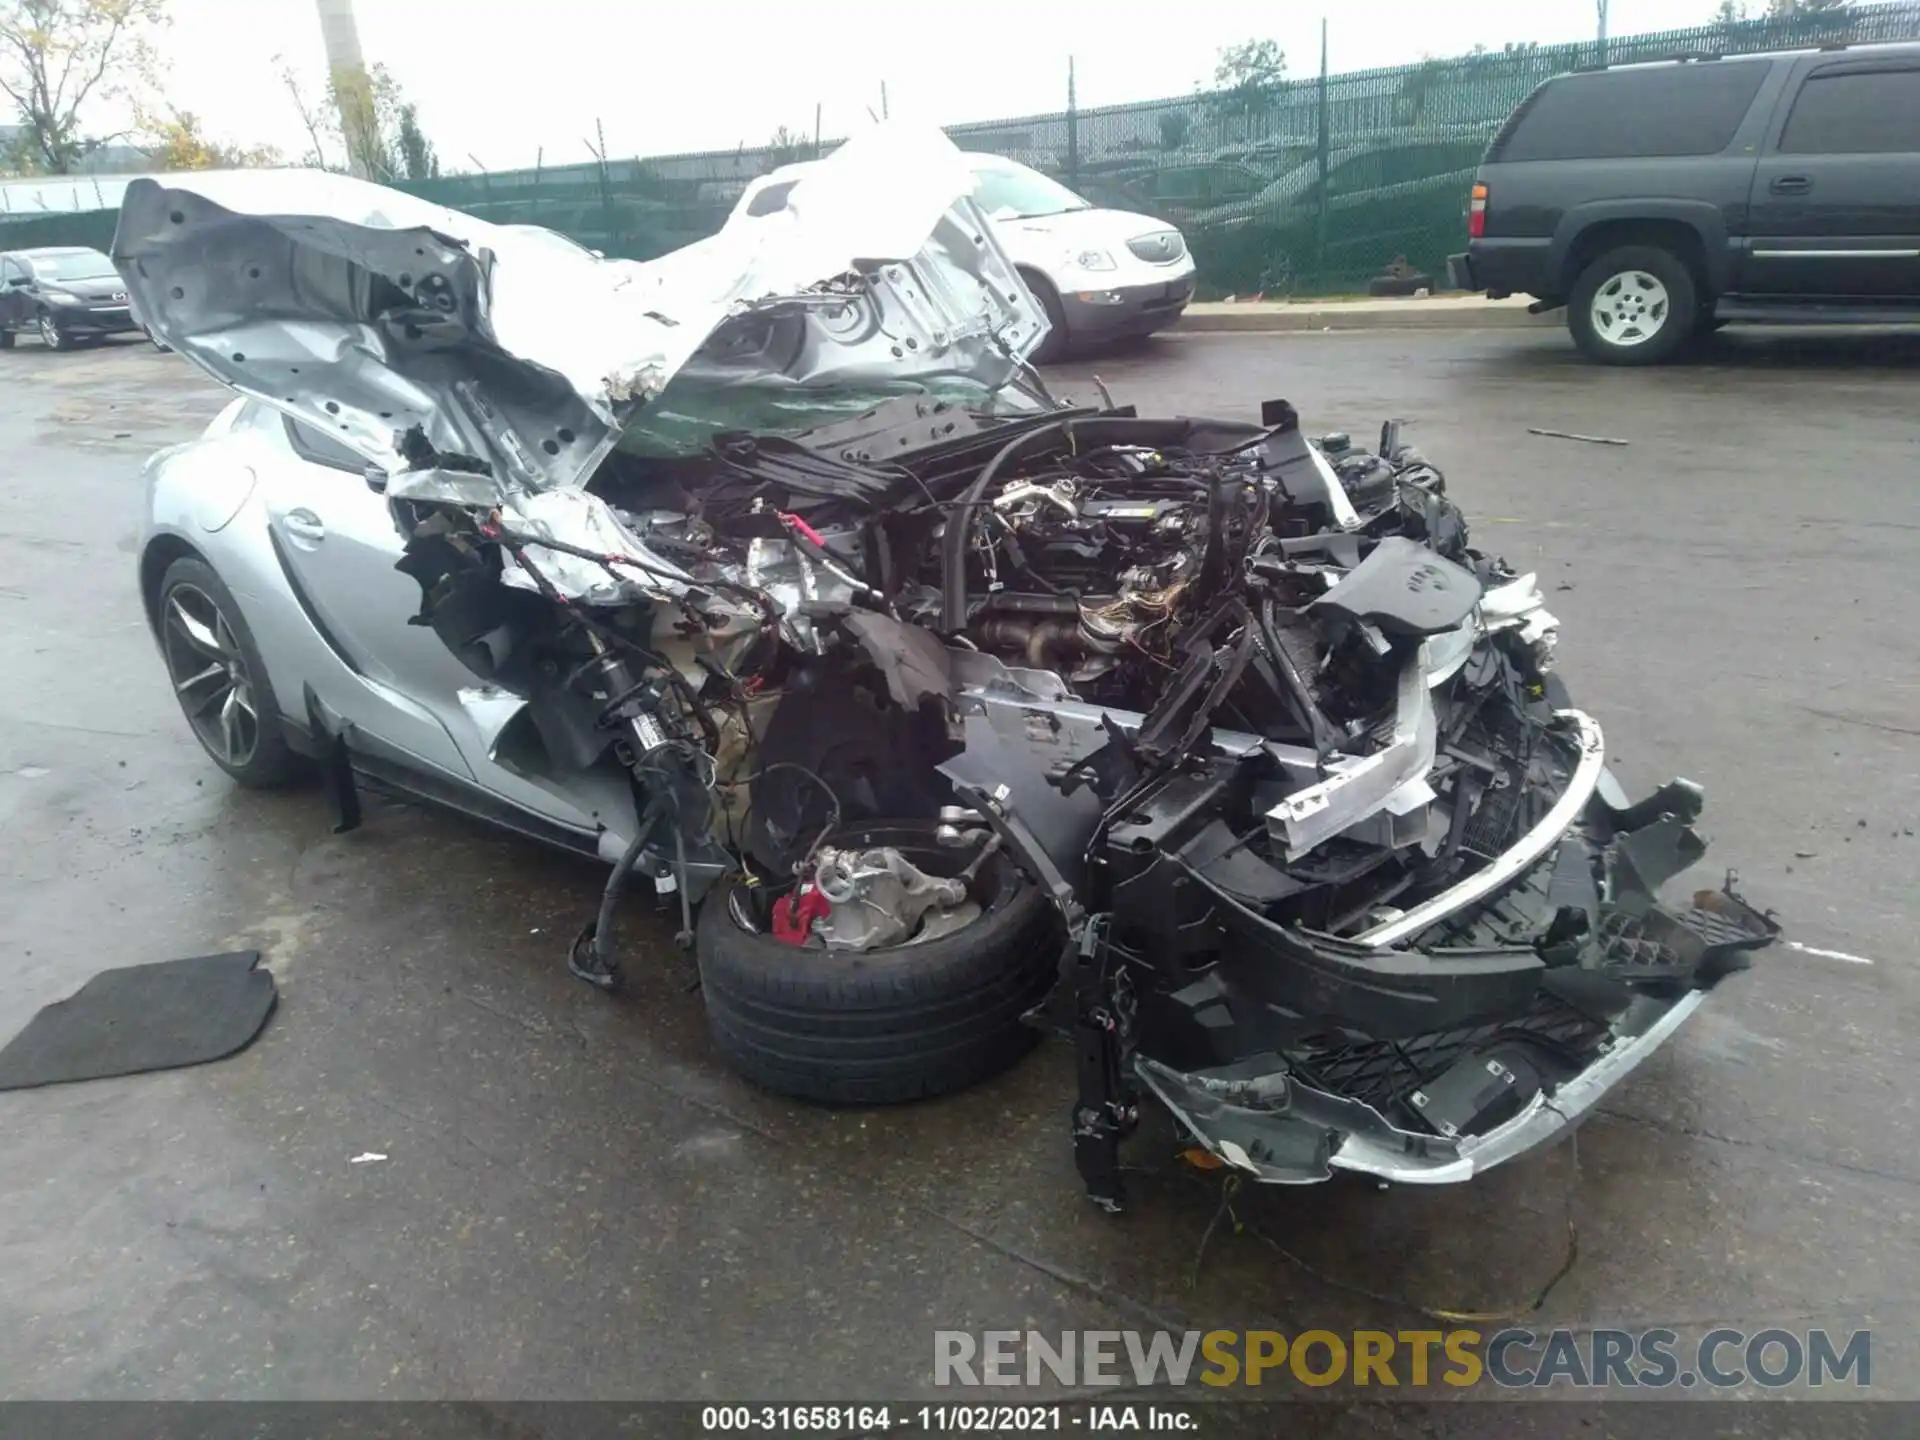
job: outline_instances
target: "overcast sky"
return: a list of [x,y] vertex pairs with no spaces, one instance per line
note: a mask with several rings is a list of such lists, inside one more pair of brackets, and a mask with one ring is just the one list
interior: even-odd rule
[[[891,114],[948,123],[1062,109],[1069,55],[1075,59],[1082,106],[1184,94],[1211,72],[1219,47],[1253,37],[1279,39],[1295,76],[1317,71],[1320,14],[1330,15],[1330,60],[1335,71],[1398,64],[1521,40],[1549,43],[1593,37],[1595,0],[1155,0],[935,0],[686,0],[355,0],[359,30],[367,61],[386,64],[420,108],[423,126],[449,165],[498,169],[532,164],[543,146],[547,164],[585,161],[597,118],[614,157],[760,144],[779,126],[810,132],[819,103],[827,136],[847,133],[887,86]],[[316,82],[325,67],[315,0],[172,0],[175,22],[162,41],[169,97],[222,139],[276,145],[293,159],[306,147],[295,111],[274,73],[273,56],[284,55]],[[1610,28],[1615,35],[1707,23],[1715,0],[1611,0]]]

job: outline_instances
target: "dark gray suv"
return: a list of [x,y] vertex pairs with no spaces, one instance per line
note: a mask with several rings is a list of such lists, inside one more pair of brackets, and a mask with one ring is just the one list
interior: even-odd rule
[[1822,323],[1920,322],[1920,46],[1911,43],[1732,58],[1705,57],[1559,76],[1541,85],[1510,118],[1486,153],[1469,204],[1469,251],[1449,259],[1454,284],[1494,296],[1534,295],[1539,310],[1566,306],[1570,331],[1584,353],[1607,364],[1651,364],[1673,355],[1695,332],[1729,322]]
[[11,348],[17,333],[36,333],[49,349],[66,349],[80,340],[139,329],[132,314],[124,280],[117,274],[110,259],[99,251],[77,247],[50,247],[0,253],[0,348]]

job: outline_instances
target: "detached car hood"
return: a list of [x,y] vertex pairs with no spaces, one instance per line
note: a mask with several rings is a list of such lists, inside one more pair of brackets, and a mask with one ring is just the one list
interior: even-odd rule
[[130,183],[111,254],[139,313],[154,334],[223,383],[330,433],[389,475],[421,469],[420,437],[463,487],[525,492],[583,486],[612,445],[684,371],[714,383],[826,388],[958,376],[995,388],[1015,374],[1047,333],[1044,316],[970,197],[971,178],[958,151],[938,130],[880,125],[850,140],[797,185],[782,215],[738,226],[653,262],[609,261],[366,182],[315,171],[234,171]]

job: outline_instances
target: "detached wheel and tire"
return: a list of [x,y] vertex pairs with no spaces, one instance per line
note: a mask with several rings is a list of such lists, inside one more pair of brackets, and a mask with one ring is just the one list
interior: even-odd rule
[[[827,1103],[890,1103],[921,1099],[963,1088],[1009,1067],[1033,1046],[1039,1033],[1020,1018],[1044,1000],[1057,980],[1062,937],[1053,905],[1004,851],[987,859],[970,890],[980,913],[947,934],[863,952],[787,943],[771,934],[770,915],[775,888],[728,879],[707,898],[698,922],[698,958],[705,1004],[714,1043],[731,1066],[753,1083],[785,1096]],[[958,875],[975,852],[937,846],[932,823],[882,821],[848,827],[829,838],[839,846],[892,846],[928,874]]]
[[1688,266],[1669,250],[1645,245],[1620,247],[1596,259],[1577,279],[1568,301],[1568,324],[1577,346],[1591,359],[1614,366],[1658,364],[1676,354],[1693,334],[1699,318],[1698,286]]

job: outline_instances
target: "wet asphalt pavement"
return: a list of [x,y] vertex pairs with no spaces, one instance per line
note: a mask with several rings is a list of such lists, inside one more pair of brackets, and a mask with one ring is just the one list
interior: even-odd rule
[[[1416,1305],[1481,1312],[1524,1305],[1564,1261],[1570,1196],[1579,1258],[1530,1325],[1874,1329],[1874,1393],[1920,1397],[1916,979],[1912,934],[1920,823],[1920,340],[1723,337],[1707,360],[1644,374],[1584,366],[1558,331],[1180,337],[1062,370],[1059,389],[1091,396],[1091,374],[1146,411],[1250,415],[1269,396],[1293,399],[1314,429],[1370,434],[1395,413],[1447,475],[1480,544],[1543,576],[1575,700],[1598,715],[1631,792],[1681,773],[1707,786],[1708,885],[1728,866],[1805,948],[1767,951],[1596,1116],[1567,1146],[1450,1189],[1343,1184],[1243,1196],[1241,1217],[1317,1271],[1225,1226],[1194,1269],[1217,1189],[1169,1168],[1151,1135],[1133,1148],[1135,1209],[1115,1220],[1086,1204],[1069,1155],[1070,1052],[1055,1038],[996,1082],[942,1102],[870,1112],[815,1109],[759,1094],[721,1067],[666,923],[632,922],[628,996],[611,1001],[566,976],[562,954],[598,894],[596,871],[450,817],[375,801],[360,832],[333,837],[319,793],[241,794],[202,757],[174,705],[133,588],[141,459],[209,419],[225,393],[142,343],[54,356],[25,341],[0,362],[0,1038],[101,968],[247,946],[265,951],[282,995],[262,1040],[234,1060],[190,1070],[0,1096],[0,1397],[902,1398],[929,1394],[935,1328],[1422,1328]],[[1617,448],[1528,435],[1528,426],[1629,439]]]

